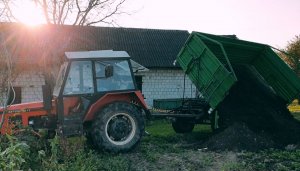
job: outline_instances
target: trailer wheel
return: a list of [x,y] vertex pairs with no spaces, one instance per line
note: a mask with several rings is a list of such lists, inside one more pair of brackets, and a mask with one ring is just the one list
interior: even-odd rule
[[180,119],[176,118],[176,120],[172,122],[172,126],[175,132],[178,133],[188,133],[192,132],[193,128],[194,130],[195,123],[192,122],[187,119],[183,119],[183,118]]
[[92,137],[93,141],[97,148],[107,151],[116,152],[124,152],[129,150],[136,146],[140,140],[144,132],[144,120],[139,110],[134,106],[128,103],[120,102],[116,102],[118,103],[113,103],[104,108],[96,117],[92,125]]

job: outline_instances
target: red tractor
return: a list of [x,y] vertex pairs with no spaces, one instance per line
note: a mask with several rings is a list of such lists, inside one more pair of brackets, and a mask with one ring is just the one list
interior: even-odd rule
[[53,93],[47,89],[43,90],[43,102],[37,102],[18,104],[9,106],[6,110],[0,109],[0,119],[2,118],[1,134],[10,133],[17,121],[24,126],[31,126],[34,130],[45,129],[49,131],[54,131],[64,136],[82,135],[84,134],[91,138],[97,148],[117,152],[121,152],[130,150],[139,142],[144,132],[144,114],[148,112],[144,99],[140,91],[137,90],[129,56],[125,51],[118,51],[107,50],[103,51],[65,52],[66,61],[61,67],[56,82]]

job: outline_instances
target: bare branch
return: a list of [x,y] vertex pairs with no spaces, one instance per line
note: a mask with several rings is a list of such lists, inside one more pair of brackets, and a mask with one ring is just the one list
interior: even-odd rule
[[[35,2],[36,6],[42,10],[43,15],[45,19],[48,24],[52,23],[53,24],[62,24],[85,25],[91,25],[99,23],[114,24],[114,22],[111,18],[115,15],[124,14],[120,10],[122,5],[128,0],[25,0],[23,1],[30,1]],[[0,14],[0,19],[7,19],[16,21],[17,19],[13,16],[14,12],[10,6],[16,0],[0,0]],[[1,9],[2,4],[3,9]]]
[[68,2],[68,6],[66,11],[64,15],[61,20],[61,23],[59,24],[64,24],[67,18],[69,13],[72,9],[73,5],[72,7],[72,3]]
[[78,0],[76,0],[76,6],[78,11],[76,17],[75,21],[74,21],[73,25],[76,25],[80,17],[80,15],[82,11],[79,4]]
[[90,25],[91,25],[102,22],[105,23],[105,20],[110,17],[117,14],[121,14],[122,13],[118,13],[119,9],[121,6],[126,0],[123,0],[119,2],[116,6],[114,10],[103,17],[101,19],[87,23],[85,24],[89,26]]
[[17,18],[14,16],[10,5],[8,4],[12,3],[13,5],[13,2],[9,0],[2,0],[2,1],[4,5],[4,9],[3,14],[4,12],[7,18],[10,22],[13,20],[19,22]]
[[62,5],[62,6],[59,5],[58,15],[57,22],[58,20],[58,24],[62,24],[62,17],[64,12],[68,12],[68,9],[65,9],[66,5],[67,4],[69,0],[63,0]]
[[98,0],[91,0],[88,5],[86,9],[85,11],[84,9],[84,12],[83,17],[82,15],[80,22],[79,20],[79,25],[84,25],[84,24],[86,21],[88,15],[91,11],[92,10],[97,6],[106,2],[110,0],[106,0],[102,2],[98,3]]
[[57,7],[57,0],[53,0],[53,6],[52,19],[54,24],[57,24],[56,13],[57,15],[57,9],[56,11]]
[[43,3],[40,3],[42,7],[45,18],[47,23],[50,24],[51,23],[49,17],[48,9],[48,5],[46,1],[47,0],[43,0]]

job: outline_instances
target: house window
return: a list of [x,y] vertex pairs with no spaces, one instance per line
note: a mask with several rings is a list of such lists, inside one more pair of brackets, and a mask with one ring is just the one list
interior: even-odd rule
[[[20,104],[21,102],[22,97],[21,94],[21,87],[13,87],[13,89],[10,89],[9,96],[8,105],[11,104]],[[14,95],[14,91],[15,93],[15,98]]]
[[138,91],[139,89],[142,93],[142,87],[143,81],[142,80],[142,76],[135,76],[135,78]]

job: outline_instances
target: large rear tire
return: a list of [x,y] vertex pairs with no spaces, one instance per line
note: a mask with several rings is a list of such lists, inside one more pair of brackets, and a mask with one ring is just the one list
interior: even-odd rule
[[122,102],[117,102],[110,104],[106,107],[96,116],[95,120],[92,125],[92,137],[93,141],[97,148],[102,150],[114,152],[125,152],[130,150],[136,146],[140,140],[144,132],[144,120],[142,115],[138,109],[133,105],[128,103]]

